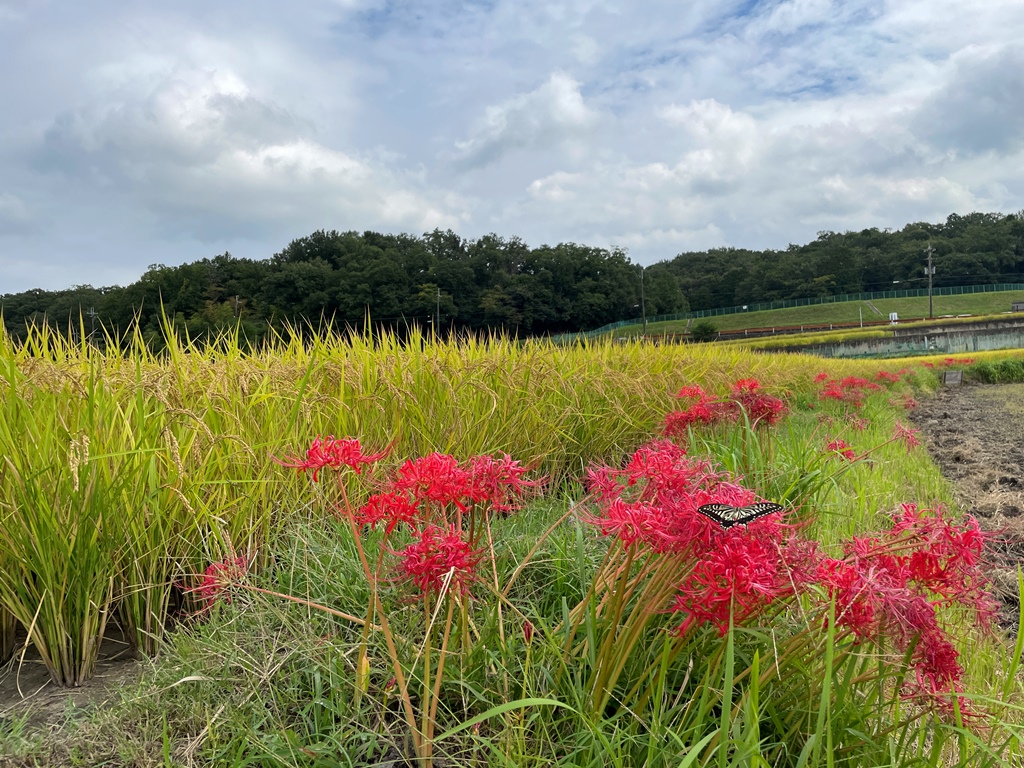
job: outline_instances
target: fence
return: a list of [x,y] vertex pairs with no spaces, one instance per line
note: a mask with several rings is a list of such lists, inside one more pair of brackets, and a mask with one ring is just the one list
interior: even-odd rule
[[[747,312],[753,312],[850,301],[868,301],[880,299],[915,298],[929,295],[928,289],[924,288],[859,293],[755,303],[746,305],[655,316],[647,318],[647,323],[697,319]],[[931,291],[934,296],[942,296],[1020,290],[1024,290],[1024,282],[1011,284],[992,284],[935,288]],[[563,342],[592,338],[606,334],[619,328],[639,325],[642,321],[639,317],[615,322],[590,331],[571,334],[564,334],[552,337],[552,341]]]

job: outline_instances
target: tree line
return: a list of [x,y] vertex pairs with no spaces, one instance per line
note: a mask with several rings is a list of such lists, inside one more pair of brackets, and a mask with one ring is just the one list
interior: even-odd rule
[[160,339],[166,322],[195,338],[237,328],[249,343],[257,343],[273,330],[328,325],[338,330],[382,327],[401,331],[413,325],[443,334],[490,331],[528,337],[592,329],[619,320],[760,302],[926,286],[925,247],[933,247],[936,286],[1024,281],[1024,214],[973,213],[963,216],[952,214],[942,224],[914,223],[898,231],[872,229],[855,232],[822,232],[810,244],[763,251],[729,248],[684,253],[642,269],[623,251],[569,243],[531,248],[519,238],[491,234],[472,241],[441,229],[422,235],[319,231],[292,242],[267,260],[236,259],[229,253],[177,266],[152,265],[135,284],[100,288],[84,285],[60,291],[35,290],[0,296],[4,324],[11,337],[23,339],[28,325],[46,323],[59,330],[100,335],[104,329],[119,334],[136,322],[148,340]]

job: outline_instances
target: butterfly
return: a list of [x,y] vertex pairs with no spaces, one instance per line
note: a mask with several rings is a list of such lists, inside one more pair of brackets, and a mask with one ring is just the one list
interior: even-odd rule
[[717,523],[726,530],[736,525],[745,525],[761,517],[785,509],[782,505],[772,502],[758,502],[747,506],[735,507],[726,504],[716,503],[706,504],[698,507],[697,512]]

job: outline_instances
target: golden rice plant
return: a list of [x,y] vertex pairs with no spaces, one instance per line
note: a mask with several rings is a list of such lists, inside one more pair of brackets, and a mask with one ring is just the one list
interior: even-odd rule
[[12,562],[0,576],[0,604],[27,629],[58,683],[74,684],[88,677],[110,613],[116,610],[136,647],[148,654],[156,653],[176,583],[187,590],[207,565],[232,553],[256,560],[281,519],[309,509],[308,490],[299,478],[270,470],[271,460],[318,435],[356,436],[369,446],[392,445],[395,459],[439,451],[464,456],[505,451],[535,466],[555,484],[576,478],[592,462],[615,462],[653,434],[681,385],[697,382],[712,392],[745,375],[778,390],[803,388],[826,365],[836,375],[864,372],[871,364],[784,355],[764,355],[737,348],[598,343],[567,347],[497,337],[436,340],[412,330],[404,339],[390,332],[343,336],[311,332],[278,338],[265,348],[246,353],[231,333],[199,344],[166,327],[167,349],[152,354],[137,330],[120,339],[106,337],[103,350],[44,329],[33,329],[20,347],[0,337],[0,387],[4,389],[3,423],[0,427],[0,543]]

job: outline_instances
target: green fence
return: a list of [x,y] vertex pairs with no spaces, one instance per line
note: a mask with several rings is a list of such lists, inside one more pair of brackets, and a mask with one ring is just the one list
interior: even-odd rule
[[[747,312],[752,312],[841,302],[920,297],[928,295],[928,288],[880,291],[755,303],[746,305],[655,316],[646,318],[648,323],[697,319]],[[1020,290],[1024,290],[1024,283],[1012,283],[934,288],[932,292],[934,296],[942,296]],[[590,331],[573,334],[564,334],[552,337],[554,342],[568,342],[581,339],[588,339],[603,335],[622,327],[638,325],[642,322],[639,317],[615,322]]]

